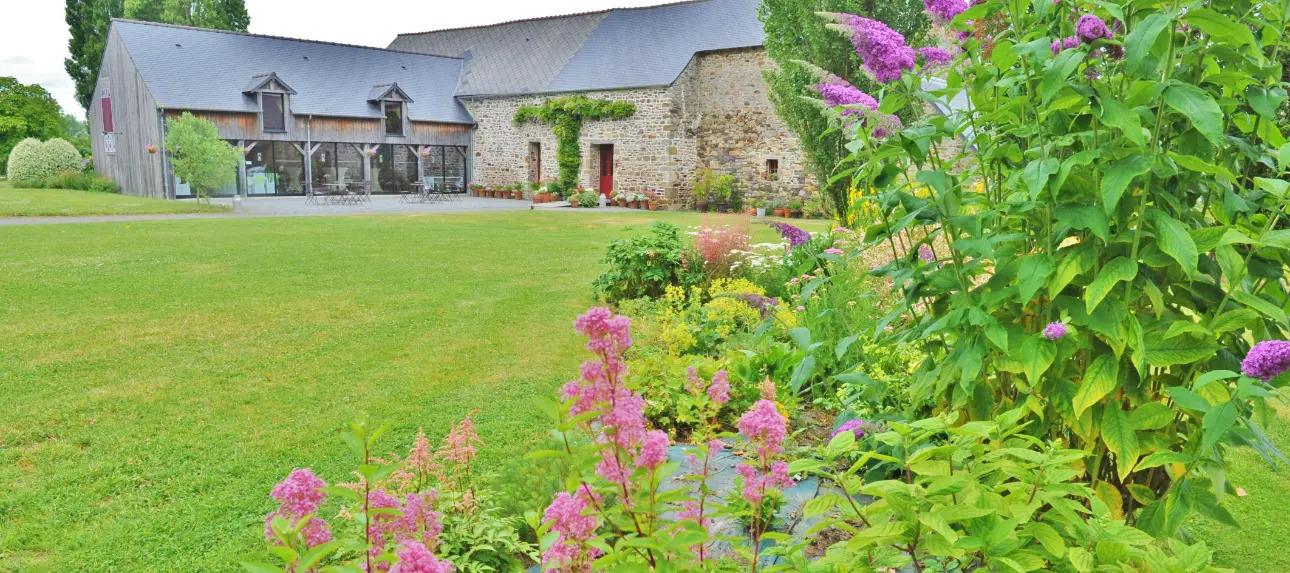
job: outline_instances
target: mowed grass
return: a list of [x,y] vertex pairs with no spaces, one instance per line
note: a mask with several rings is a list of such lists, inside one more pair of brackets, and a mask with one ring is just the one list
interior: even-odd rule
[[12,188],[7,181],[0,181],[0,217],[41,216],[80,216],[227,212],[229,207],[218,205],[207,205],[184,201],[170,201],[125,195],[73,190]]
[[[1222,505],[1229,510],[1239,524],[1239,528],[1200,518],[1194,519],[1191,531],[1197,540],[1204,541],[1214,551],[1218,565],[1244,573],[1284,573],[1290,570],[1290,469],[1280,462],[1275,468],[1251,449],[1241,449],[1229,456],[1230,467],[1228,478],[1234,486],[1246,490],[1246,497],[1224,496]],[[1282,452],[1290,458],[1290,408],[1283,399],[1275,402],[1279,415],[1265,431]]]
[[[550,426],[533,402],[573,377],[584,354],[571,326],[574,316],[592,304],[590,282],[600,271],[604,247],[613,239],[642,232],[656,218],[691,226],[703,220],[695,214],[538,212],[491,214],[178,220],[11,227],[0,229],[0,397],[0,571],[230,571],[241,558],[263,559],[262,517],[275,506],[267,492],[294,467],[311,467],[329,482],[346,481],[354,464],[338,433],[359,414],[392,426],[382,445],[389,451],[404,451],[420,426],[437,438],[468,412],[477,411],[483,469],[502,469],[545,436]],[[772,230],[755,225],[758,240],[772,240]]]

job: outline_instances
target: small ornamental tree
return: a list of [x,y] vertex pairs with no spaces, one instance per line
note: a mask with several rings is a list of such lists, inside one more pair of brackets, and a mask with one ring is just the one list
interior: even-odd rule
[[582,160],[579,142],[581,128],[585,121],[620,119],[631,117],[636,111],[635,105],[629,102],[592,99],[581,95],[549,99],[541,106],[523,106],[516,111],[514,121],[517,125],[532,121],[537,121],[550,125],[557,139],[556,155],[560,178],[554,190],[562,194],[577,187]]
[[185,112],[178,118],[167,118],[165,147],[170,159],[174,174],[189,185],[198,199],[205,198],[209,204],[209,192],[234,180],[237,172],[238,162],[242,160],[240,151],[219,138],[218,130],[212,122]]
[[[858,52],[865,68],[882,86],[877,93],[850,97],[835,104],[848,127],[850,152],[842,171],[856,188],[875,190],[860,201],[878,208],[880,222],[866,231],[869,248],[889,250],[897,259],[873,272],[889,278],[904,296],[904,307],[880,323],[877,336],[921,341],[930,356],[913,375],[911,394],[936,411],[962,410],[971,420],[996,420],[1004,411],[1021,415],[1035,437],[1084,451],[1088,458],[1073,468],[1115,515],[1155,535],[1175,534],[1195,510],[1226,523],[1234,521],[1219,502],[1235,488],[1224,478],[1228,448],[1253,445],[1268,460],[1285,460],[1260,429],[1273,414],[1266,402],[1290,379],[1290,344],[1278,341],[1290,334],[1286,281],[1290,242],[1285,216],[1290,197],[1290,145],[1276,114],[1287,98],[1279,59],[1289,48],[1290,0],[1262,3],[1231,0],[1145,4],[988,0],[969,7],[967,0],[928,0],[927,9],[949,43],[914,49],[881,22],[846,14],[823,15]],[[885,114],[926,101],[954,101],[947,116],[924,117],[905,126],[883,124]],[[900,232],[915,226],[927,231],[926,240],[912,241]],[[929,258],[918,257],[922,244],[939,245]]]

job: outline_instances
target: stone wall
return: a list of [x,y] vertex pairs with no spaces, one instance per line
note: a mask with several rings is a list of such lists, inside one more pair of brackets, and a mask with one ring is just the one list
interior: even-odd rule
[[[736,175],[747,198],[787,198],[813,186],[797,137],[776,114],[761,73],[775,66],[761,48],[707,53],[699,56],[691,65],[694,70],[691,89],[697,97],[697,105],[690,108],[690,124],[696,126],[697,168]],[[778,163],[777,177],[768,176],[768,159]]]
[[[698,54],[671,86],[583,93],[588,97],[632,102],[637,112],[630,119],[585,122],[580,141],[583,159],[580,181],[585,188],[599,188],[599,145],[614,144],[615,190],[631,192],[662,191],[664,208],[687,208],[695,173],[705,168],[738,175],[746,195],[788,196],[812,185],[796,138],[775,114],[760,72],[772,64],[760,47]],[[474,182],[496,186],[531,181],[536,173],[530,143],[540,144],[542,180],[549,181],[559,176],[555,156],[556,141],[549,126],[535,123],[517,126],[512,121],[518,107],[539,104],[560,93],[543,95],[472,98],[463,102],[479,124],[473,135]],[[778,160],[779,174],[777,181],[766,178],[767,159]]]

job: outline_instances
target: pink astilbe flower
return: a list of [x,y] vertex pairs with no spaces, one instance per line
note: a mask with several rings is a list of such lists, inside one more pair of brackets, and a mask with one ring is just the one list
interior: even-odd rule
[[394,529],[396,539],[401,543],[408,541],[412,541],[434,550],[438,547],[440,535],[442,531],[441,514],[434,510],[434,505],[437,500],[437,492],[433,490],[422,494],[410,493],[406,496],[402,510],[402,516],[397,519]]
[[472,418],[473,414],[468,413],[463,420],[453,427],[444,439],[439,451],[439,457],[445,461],[460,464],[467,464],[477,456],[476,446],[483,445],[475,429]]
[[773,402],[764,399],[758,401],[750,410],[741,417],[737,424],[740,434],[754,444],[757,451],[765,460],[782,452],[783,444],[787,434],[786,422]]
[[967,0],[924,0],[923,2],[927,13],[933,16],[933,20],[943,23],[947,23],[951,21],[958,15],[968,9],[969,5]]
[[788,474],[788,464],[780,459],[772,464],[769,472],[763,472],[755,465],[746,463],[736,467],[736,471],[743,479],[743,486],[741,490],[741,496],[751,504],[759,504],[765,497],[768,491],[784,489],[792,486],[794,482]]
[[882,22],[846,13],[827,13],[823,14],[844,26],[866,70],[880,83],[889,83],[899,79],[903,71],[913,70],[915,66],[915,55],[913,49],[905,44],[905,38]]
[[728,373],[724,370],[719,370],[714,374],[711,385],[707,388],[707,393],[711,401],[719,407],[727,403],[730,398],[730,387]]
[[450,573],[455,569],[450,561],[440,561],[427,546],[415,541],[409,541],[401,544],[395,552],[400,561],[390,569],[390,573]]
[[599,520],[590,509],[602,501],[583,484],[573,495],[566,492],[559,493],[544,512],[543,524],[549,524],[549,530],[557,534],[557,538],[543,554],[542,559],[543,570],[567,573],[590,571],[591,562],[604,553],[589,544],[600,524]]
[[706,227],[700,227],[695,237],[695,246],[703,260],[705,269],[712,273],[728,273],[732,266],[738,259],[738,252],[747,250],[750,243],[750,235],[746,226],[738,227],[728,225],[721,228]]
[[[320,490],[328,485],[322,479],[313,474],[309,468],[293,470],[285,480],[275,485],[270,495],[280,503],[279,508],[266,516],[264,532],[266,539],[273,540],[272,521],[278,517],[284,518],[294,526],[305,516],[315,514],[328,495]],[[315,547],[331,540],[331,533],[329,524],[321,518],[313,516],[301,528],[307,547]]]
[[668,433],[658,430],[648,432],[641,445],[640,452],[635,461],[636,467],[644,467],[654,471],[667,460],[667,449],[670,444]]
[[697,394],[702,393],[706,385],[698,376],[696,367],[692,366],[687,367],[686,390],[692,393]]

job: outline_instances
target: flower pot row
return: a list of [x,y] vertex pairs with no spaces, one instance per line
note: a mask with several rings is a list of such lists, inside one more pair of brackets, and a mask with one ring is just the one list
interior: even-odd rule
[[623,198],[619,198],[615,200],[616,205],[621,208],[644,209],[654,211],[658,209],[658,204],[656,201],[648,199],[644,200],[637,200],[629,201]]
[[511,199],[520,200],[524,199],[524,194],[522,190],[504,189],[490,189],[482,187],[472,187],[470,191],[472,196],[480,198],[488,198]]

